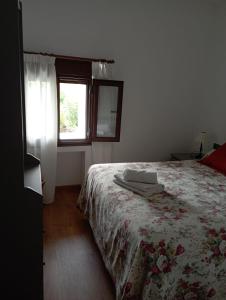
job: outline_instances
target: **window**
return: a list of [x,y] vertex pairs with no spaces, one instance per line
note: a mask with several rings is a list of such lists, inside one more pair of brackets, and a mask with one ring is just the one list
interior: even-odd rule
[[58,97],[58,146],[73,145],[82,145],[90,143],[90,132],[89,128],[90,124],[90,99],[91,67],[91,63],[92,62],[57,58],[55,63],[56,67]]
[[120,140],[120,127],[123,89],[123,82],[119,81],[91,79],[91,62],[83,61],[74,61],[62,59],[56,59],[57,86],[58,94],[58,146],[75,145],[82,145],[89,144],[93,141],[111,141],[116,142]]
[[121,113],[122,105],[123,85],[123,81],[101,80],[93,80],[94,102],[93,122],[92,135],[92,141],[109,141],[116,142],[120,141],[120,135]]
[[59,135],[60,140],[86,139],[86,116],[87,94],[87,85],[84,83],[60,82],[60,131]]
[[58,96],[59,100],[58,107],[58,145],[75,144],[84,144],[89,143],[88,128],[89,122],[88,107],[89,101],[88,97],[89,93],[89,83],[85,80],[70,80],[62,79],[64,80],[59,79],[58,86]]

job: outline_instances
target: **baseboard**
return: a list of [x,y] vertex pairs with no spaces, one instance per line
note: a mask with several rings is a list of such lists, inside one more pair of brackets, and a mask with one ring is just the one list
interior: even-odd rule
[[75,184],[77,185],[70,185],[56,186],[55,189],[56,192],[62,191],[66,191],[64,190],[68,191],[79,192],[81,189],[81,185],[79,184]]

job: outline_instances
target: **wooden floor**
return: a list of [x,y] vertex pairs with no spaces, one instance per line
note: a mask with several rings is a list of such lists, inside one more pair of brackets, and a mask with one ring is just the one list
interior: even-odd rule
[[109,275],[105,268],[98,249],[94,241],[91,230],[87,222],[76,208],[75,202],[79,192],[71,189],[61,189],[56,192],[56,199],[54,203],[49,205],[44,205],[44,259],[45,263],[44,270],[44,300],[111,300],[115,299],[115,293],[113,284]]

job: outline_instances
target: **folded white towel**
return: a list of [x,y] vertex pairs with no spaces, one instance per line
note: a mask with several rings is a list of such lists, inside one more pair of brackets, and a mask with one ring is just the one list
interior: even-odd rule
[[154,194],[163,192],[164,190],[164,185],[162,184],[148,184],[131,182],[125,181],[122,176],[118,175],[114,175],[115,179],[114,180],[115,183],[125,188],[141,195],[147,198]]
[[127,168],[127,169],[124,170],[123,175],[125,180],[128,181],[132,181],[144,183],[149,183],[156,184],[158,183],[157,178],[157,174],[156,172],[152,172],[145,170],[139,170]]
[[114,177],[118,180],[124,183],[125,184],[130,186],[136,189],[140,190],[144,192],[147,192],[151,190],[151,192],[156,185],[158,186],[160,184],[154,184],[139,182],[129,181],[125,180],[124,176],[120,174],[115,174]]

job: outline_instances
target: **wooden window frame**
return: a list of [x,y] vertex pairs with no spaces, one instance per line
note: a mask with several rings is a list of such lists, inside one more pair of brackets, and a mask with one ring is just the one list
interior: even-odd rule
[[[93,97],[92,124],[92,141],[101,142],[119,142],[120,140],[121,122],[122,104],[123,92],[124,82],[122,81],[110,80],[94,79],[93,82]],[[117,108],[115,136],[113,137],[101,137],[97,136],[97,131],[98,111],[98,105],[99,87],[102,86],[111,86],[118,87],[118,88]]]
[[[58,120],[57,141],[57,145],[58,147],[69,146],[77,146],[90,145],[91,143],[91,134],[90,130],[91,120],[91,101],[90,94],[91,84],[91,80],[82,78],[80,78],[82,79],[65,76],[57,76],[57,116]],[[86,102],[86,138],[84,139],[73,139],[61,140],[60,137],[60,83],[69,83],[73,84],[74,83],[81,84],[85,84],[87,85]]]
[[[122,105],[123,91],[124,83],[123,81],[100,79],[91,79],[91,68],[89,68],[89,65],[76,62],[71,63],[58,60],[56,63],[57,79],[56,77],[57,89],[57,147],[72,146],[80,146],[91,145],[93,141],[98,142],[119,142],[120,140],[121,123]],[[64,140],[60,139],[60,83],[69,83],[86,84],[87,88],[86,99],[86,139],[66,139]],[[115,136],[113,137],[101,136],[103,137],[97,136],[98,107],[98,103],[99,89],[100,86],[109,86],[118,87],[117,109],[116,116],[116,121]]]

